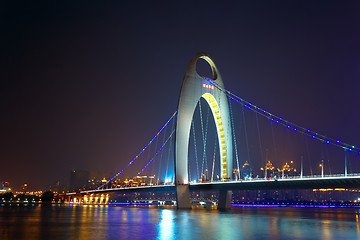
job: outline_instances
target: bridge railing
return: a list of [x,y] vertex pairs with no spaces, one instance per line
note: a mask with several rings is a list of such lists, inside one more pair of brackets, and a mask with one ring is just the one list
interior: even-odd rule
[[241,179],[224,181],[220,180],[211,181],[197,182],[196,183],[192,182],[191,184],[203,184],[216,183],[235,182],[247,182],[264,181],[268,181],[273,180],[271,181],[277,180],[281,181],[282,180],[291,180],[308,179],[312,179],[331,178],[340,178],[349,177],[360,176],[360,173],[353,173],[349,174],[336,174],[320,175],[300,176],[295,176],[275,177],[268,177],[266,178],[262,177]]

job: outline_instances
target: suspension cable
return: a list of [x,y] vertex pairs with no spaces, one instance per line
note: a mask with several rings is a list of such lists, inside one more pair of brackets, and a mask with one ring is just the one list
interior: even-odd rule
[[216,152],[217,142],[217,135],[215,135],[215,141],[214,148],[213,161],[212,168],[211,183],[213,180],[214,171],[215,161]]
[[[161,166],[163,155],[163,151],[161,151],[160,158],[159,169],[157,179],[157,184],[158,184],[160,176]],[[166,133],[167,127],[164,132],[163,139],[163,143],[164,143],[166,135]]]
[[[157,138],[155,144],[154,152],[155,150],[155,153],[158,147],[159,139],[160,138]],[[154,165],[152,165],[151,170],[152,173],[156,172],[154,170]],[[165,134],[164,135],[165,137]]]
[[[174,148],[174,142],[173,137],[170,141],[169,146],[170,144],[169,148],[168,153],[166,170],[165,175],[166,180],[168,177],[167,178],[169,164],[170,160],[170,155],[172,147],[173,146]],[[174,128],[176,121],[175,117],[172,124],[172,126],[171,130],[174,131]]]
[[247,150],[248,159],[249,163],[251,162],[250,159],[250,153],[248,141],[248,137],[247,133],[246,122],[244,110],[244,109],[243,105],[241,108],[242,112],[243,122],[244,129],[245,139]]
[[[155,151],[156,151],[157,144],[156,143],[154,147],[154,144],[151,144],[148,149],[146,156],[146,159],[150,159],[152,151],[152,150]],[[145,158],[144,155],[143,158]]]
[[198,105],[199,103],[199,108],[201,124],[202,135],[203,145],[203,153],[202,157],[201,174],[201,178],[203,173],[204,175],[204,163],[206,159],[206,138],[207,130],[205,133],[204,128],[203,124],[204,126],[202,115],[202,111],[201,102],[199,99]]
[[197,171],[196,175],[197,173],[197,177],[199,177],[199,167],[197,155],[197,150],[196,139],[195,128],[194,124],[195,126],[194,120],[192,120],[192,127],[194,142],[195,157],[196,163]]
[[288,139],[289,147],[291,155],[294,156],[295,156],[294,145],[292,144],[293,142],[293,138],[290,137],[289,129],[287,129],[288,133],[287,131]]
[[205,133],[204,150],[205,161],[206,171],[205,169],[206,173],[206,180],[208,180],[208,173],[209,173],[208,169],[208,165],[206,151],[205,152],[206,148],[208,134],[209,116],[210,112],[210,108],[207,108],[207,115],[206,122]]
[[327,144],[331,144],[336,146],[347,150],[350,152],[355,151],[360,154],[360,148],[353,145],[330,138],[324,135],[318,133],[311,130],[298,125],[286,120],[263,109],[239,97],[228,90],[224,88],[211,79],[204,77],[203,78],[207,81],[214,86],[219,90],[224,93],[233,100],[247,108],[259,114],[264,117],[269,119],[288,128],[294,130],[292,131],[298,132],[311,137]]
[[144,153],[153,142],[154,140],[158,138],[159,134],[164,130],[172,119],[176,116],[177,112],[176,110],[172,115],[167,121],[160,129],[155,135],[149,142],[134,158],[122,169],[109,180],[105,183],[98,187],[97,189],[101,189],[102,188],[115,179],[121,174],[123,173],[125,169],[126,169],[136,160]]
[[173,135],[175,131],[174,129],[169,136],[159,149],[154,155],[148,162],[148,163],[136,174],[139,175],[152,163],[155,158],[164,148],[164,147],[169,140]]
[[[259,123],[258,117],[257,113],[255,114],[256,118],[257,130],[258,133],[259,147],[261,160],[264,160],[263,151],[261,137]],[[267,163],[265,158],[265,165],[266,167],[266,163]]]
[[233,136],[235,151],[236,160],[238,169],[238,178],[240,181],[241,176],[240,175],[240,169],[238,153],[237,146],[236,138],[235,133],[235,128],[233,118],[233,114],[231,100],[229,100],[230,115],[231,121],[231,125],[233,134],[232,134]]

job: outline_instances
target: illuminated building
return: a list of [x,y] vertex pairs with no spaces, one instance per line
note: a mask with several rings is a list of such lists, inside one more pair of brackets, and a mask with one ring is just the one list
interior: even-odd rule
[[262,167],[261,169],[264,173],[264,177],[267,178],[272,178],[276,176],[277,174],[275,173],[277,173],[276,169],[270,161],[268,161],[263,169]]
[[247,160],[242,167],[242,176],[244,179],[248,179],[251,178],[252,174],[252,170]]
[[[281,176],[278,177],[284,178],[292,176],[294,176],[296,172],[296,169],[292,167],[286,162],[283,167],[282,169],[278,169],[278,172],[281,173]],[[289,162],[292,164],[293,162],[294,161]]]
[[1,182],[0,185],[0,193],[10,192],[11,190],[9,182]]

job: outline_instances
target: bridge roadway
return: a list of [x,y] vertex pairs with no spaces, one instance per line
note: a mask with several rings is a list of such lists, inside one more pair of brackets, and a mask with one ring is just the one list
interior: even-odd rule
[[[346,176],[342,173],[337,175],[327,175],[321,176],[285,178],[283,179],[255,179],[249,180],[227,181],[196,183],[190,183],[189,187],[190,191],[207,191],[230,190],[259,190],[282,189],[305,189],[334,188],[360,188],[360,174],[349,174]],[[142,186],[136,187],[114,188],[94,190],[81,191],[80,194],[89,194],[114,193],[121,192],[125,193],[132,192],[136,192],[175,191],[175,185],[156,185],[154,186]],[[68,193],[67,195],[76,194],[74,193]]]

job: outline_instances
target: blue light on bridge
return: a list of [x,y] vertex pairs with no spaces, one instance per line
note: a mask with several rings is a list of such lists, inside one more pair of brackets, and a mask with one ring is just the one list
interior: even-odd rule
[[107,205],[122,206],[150,206],[155,204],[152,203],[110,203]]
[[354,152],[359,152],[360,155],[360,148],[343,143],[339,140],[329,139],[327,140],[324,136],[303,127],[296,128],[292,127],[297,125],[291,122],[287,121],[282,118],[275,115],[243,99],[239,97],[227,90],[222,87],[217,85],[216,83],[211,80],[207,79],[210,83],[216,85],[218,89],[222,90],[225,93],[232,99],[235,98],[237,102],[241,103],[243,107],[245,107],[258,113],[262,113],[261,115],[265,117],[269,120],[274,121],[278,124],[279,123],[285,127],[289,128],[287,129],[292,129],[297,132],[300,133],[310,136],[314,139],[318,140],[322,142],[326,142],[328,144],[332,144],[336,146],[340,147],[346,150],[350,148],[354,149]]
[[296,205],[278,204],[273,204],[275,205],[269,204],[231,204],[232,207],[283,207],[302,208],[360,208],[360,206],[355,206],[337,205]]

